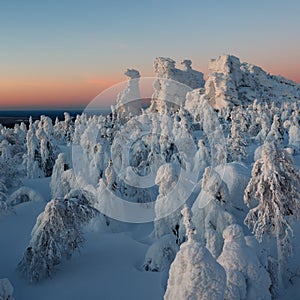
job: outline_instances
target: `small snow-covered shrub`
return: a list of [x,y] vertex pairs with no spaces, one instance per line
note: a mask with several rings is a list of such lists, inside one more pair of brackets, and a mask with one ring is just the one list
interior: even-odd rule
[[13,293],[14,290],[12,285],[8,279],[6,278],[2,279],[0,279],[0,300],[14,300]]
[[149,248],[146,254],[145,261],[143,267],[146,271],[160,272],[169,268],[171,263],[174,259],[176,254],[180,247],[176,243],[176,239],[174,235],[170,234],[164,236],[152,244]]
[[23,186],[14,192],[9,196],[7,200],[8,204],[12,206],[15,205],[25,202],[34,201],[42,201],[44,200],[42,196],[37,192],[29,187]]

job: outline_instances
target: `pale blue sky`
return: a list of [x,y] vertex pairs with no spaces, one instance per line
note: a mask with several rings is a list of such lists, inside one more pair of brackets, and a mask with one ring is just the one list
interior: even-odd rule
[[[245,61],[260,65],[268,71],[282,74],[300,82],[300,40],[299,36],[300,20],[300,1],[293,0],[279,1],[275,0],[229,1],[100,1],[64,1],[2,0],[0,4],[0,35],[1,39],[0,50],[0,106],[12,96],[11,100],[19,97],[23,104],[31,98],[43,97],[43,93],[47,93],[50,102],[49,88],[56,98],[61,94],[61,101],[71,101],[72,92],[68,91],[73,83],[82,89],[74,92],[86,102],[97,90],[94,85],[91,94],[88,87],[84,85],[84,81],[108,81],[119,80],[127,66],[139,69],[143,75],[151,75],[153,59],[158,56],[168,56],[176,60],[192,58],[194,67],[206,71],[208,60],[224,53],[235,54]],[[66,83],[66,91],[61,91],[64,80]],[[99,87],[99,93],[105,84]],[[52,82],[51,88],[47,85]],[[1,94],[1,81],[3,90]]]

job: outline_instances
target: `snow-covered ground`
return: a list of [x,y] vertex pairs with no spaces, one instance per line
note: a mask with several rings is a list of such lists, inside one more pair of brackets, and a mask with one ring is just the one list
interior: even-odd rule
[[[132,238],[143,238],[148,228],[135,228],[130,234],[122,233],[107,233],[99,231],[96,225],[88,226],[85,230],[86,241],[83,248],[69,261],[65,262],[57,268],[56,276],[38,284],[29,284],[16,273],[16,264],[21,258],[30,238],[30,234],[39,213],[44,210],[46,202],[27,202],[17,206],[14,214],[1,217],[0,236],[1,244],[0,267],[0,278],[9,278],[14,288],[14,295],[16,299],[41,299],[45,300],[62,299],[68,300],[95,299],[162,299],[164,292],[164,273],[146,272],[142,270],[143,259],[149,246]],[[26,185],[37,187],[43,192],[43,185],[36,185],[46,180],[27,180]],[[46,199],[51,195],[45,193]]]

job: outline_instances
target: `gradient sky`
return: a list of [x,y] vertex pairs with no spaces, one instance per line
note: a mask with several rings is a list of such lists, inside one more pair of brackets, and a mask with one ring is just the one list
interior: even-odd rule
[[300,0],[257,0],[245,1],[241,0],[177,1],[104,1],[98,0],[66,1],[0,0],[0,109],[44,106],[54,108],[84,106],[106,88],[127,78],[122,73],[128,68],[137,68],[143,76],[153,76],[152,67],[154,58],[158,56],[167,56],[179,61],[186,58],[192,59],[194,68],[207,72],[208,60],[224,53],[234,54],[244,61],[256,64],[272,74],[280,74],[300,83]]

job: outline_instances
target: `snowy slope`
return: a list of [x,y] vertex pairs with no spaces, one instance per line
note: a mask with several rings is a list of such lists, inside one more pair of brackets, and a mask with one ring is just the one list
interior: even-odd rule
[[1,243],[0,270],[0,278],[8,277],[14,287],[14,295],[16,299],[45,300],[62,299],[66,300],[95,299],[162,299],[164,293],[162,277],[163,273],[142,272],[141,267],[148,245],[135,241],[127,233],[112,234],[86,229],[86,242],[83,249],[70,260],[60,265],[54,277],[44,281],[37,285],[29,284],[18,275],[15,270],[17,262],[21,259],[23,252],[27,245],[30,237],[30,233],[37,216],[44,208],[45,203],[30,202],[22,204],[17,207],[15,215],[5,216],[0,219],[1,224],[0,231],[0,240],[5,242]]

